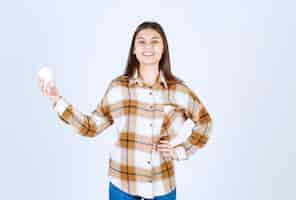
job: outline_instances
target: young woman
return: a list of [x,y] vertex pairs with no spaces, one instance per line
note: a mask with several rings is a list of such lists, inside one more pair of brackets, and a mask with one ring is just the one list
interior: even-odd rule
[[[186,160],[199,148],[203,147],[208,140],[212,120],[207,110],[196,94],[171,72],[168,44],[166,36],[161,26],[155,22],[144,22],[137,27],[133,36],[125,72],[111,81],[101,101],[92,113],[87,115],[74,108],[65,98],[61,96],[55,84],[45,84],[44,80],[39,80],[42,93],[50,98],[53,104],[53,108],[64,122],[76,129],[82,136],[94,137],[113,124],[118,128],[118,138],[110,153],[109,168],[108,174],[110,179],[109,192],[109,198],[113,200],[126,199],[124,200],[143,199],[168,200],[176,199],[176,187],[174,169],[174,160]],[[173,147],[170,142],[177,134],[184,121],[189,118],[194,122],[191,134],[185,141]]]

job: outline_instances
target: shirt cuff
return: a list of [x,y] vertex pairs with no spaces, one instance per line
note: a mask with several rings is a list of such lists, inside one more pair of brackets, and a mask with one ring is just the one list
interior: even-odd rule
[[61,117],[63,114],[66,110],[69,105],[70,107],[70,104],[62,97],[61,96],[57,102],[56,102],[54,107],[53,108],[55,112],[57,112]]
[[188,158],[184,147],[182,146],[177,146],[179,147],[175,147],[175,151],[177,155],[177,160],[187,160]]

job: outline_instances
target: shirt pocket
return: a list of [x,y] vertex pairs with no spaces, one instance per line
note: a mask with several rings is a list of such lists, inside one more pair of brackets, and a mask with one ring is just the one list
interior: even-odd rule
[[160,137],[164,137],[167,139],[165,140],[170,140],[174,138],[178,133],[182,127],[187,118],[185,114],[185,110],[177,105],[175,104],[161,104],[163,116],[163,121],[160,132]]

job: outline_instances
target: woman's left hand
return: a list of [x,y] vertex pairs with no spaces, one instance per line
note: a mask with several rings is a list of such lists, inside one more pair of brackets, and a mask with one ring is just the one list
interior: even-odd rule
[[175,160],[177,159],[177,155],[174,148],[171,145],[167,140],[160,140],[158,144],[157,145],[157,151],[159,151],[161,155],[162,158],[166,160]]

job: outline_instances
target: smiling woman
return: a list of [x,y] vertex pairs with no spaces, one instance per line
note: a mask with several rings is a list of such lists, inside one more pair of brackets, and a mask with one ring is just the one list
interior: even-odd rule
[[142,66],[147,65],[152,65],[150,64],[158,65],[159,61],[160,61],[163,51],[163,42],[161,38],[160,34],[152,29],[142,29],[137,35],[135,43],[134,52],[138,61],[140,62]]
[[[207,110],[196,94],[171,72],[168,44],[166,36],[161,26],[155,22],[144,22],[138,26],[133,36],[129,52],[128,60],[124,74],[113,79],[109,85],[101,101],[90,115],[83,114],[59,94],[55,84],[47,84],[43,79],[39,82],[43,94],[50,97],[53,102],[53,108],[64,122],[76,129],[79,134],[89,137],[93,137],[101,133],[112,124],[117,124],[118,137],[110,155],[109,170],[108,174],[110,179],[109,192],[109,199],[114,200],[123,199],[127,200],[142,199],[171,200],[176,199],[176,187],[174,161],[184,160],[189,158],[199,148],[203,147],[208,141],[212,119]],[[169,143],[180,131],[181,126],[189,118],[195,124],[189,137],[180,144],[173,146]]]

